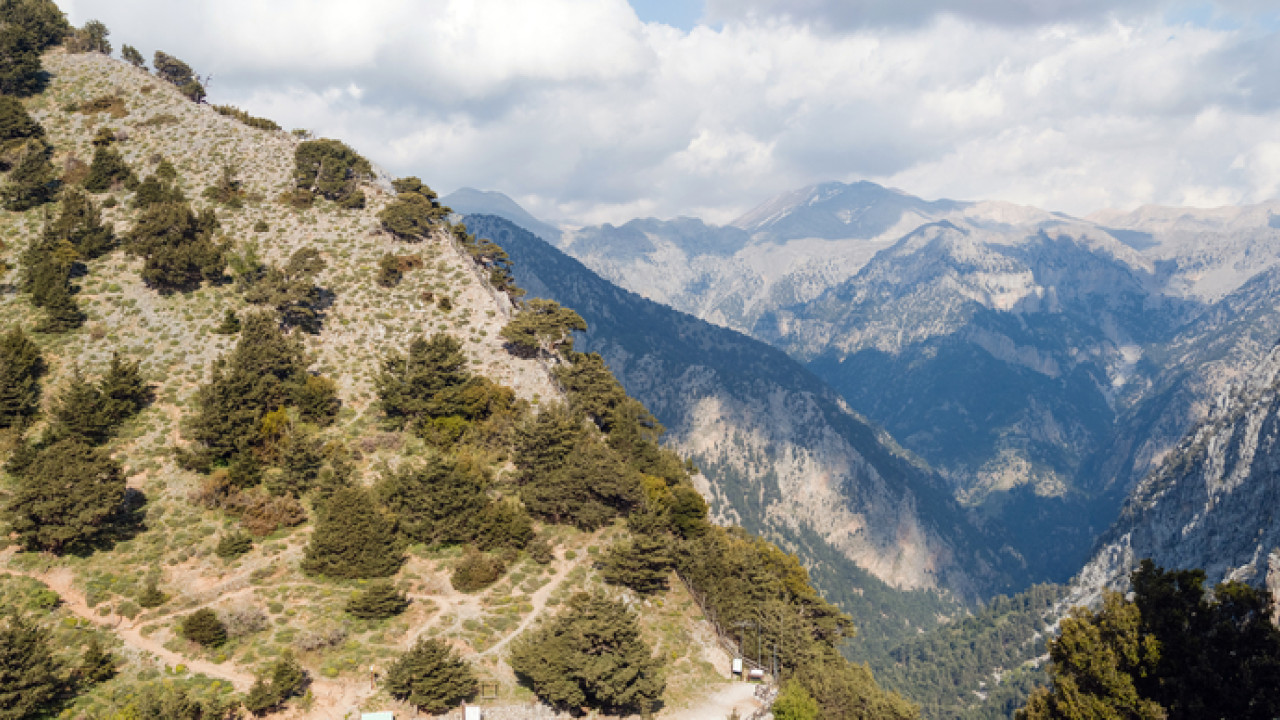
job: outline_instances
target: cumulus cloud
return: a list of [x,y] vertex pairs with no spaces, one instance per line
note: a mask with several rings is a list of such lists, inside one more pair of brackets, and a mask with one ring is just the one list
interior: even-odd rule
[[[817,181],[870,178],[927,197],[1012,200],[1075,213],[1145,203],[1233,203],[1266,200],[1280,188],[1280,93],[1276,32],[1264,22],[1193,23],[1155,0],[1127,4],[1120,15],[1100,0],[940,0],[901,4],[929,21],[841,20],[840,12],[877,3],[746,1],[731,12],[717,0],[707,3],[707,16],[719,22],[686,30],[640,20],[625,0],[384,0],[359,4],[334,0],[186,0],[67,0],[64,6],[75,23],[98,17],[111,28],[114,42],[175,53],[212,78],[211,96],[283,123],[346,140],[394,174],[417,174],[443,193],[462,186],[503,190],[543,217],[620,222],[636,215],[695,215],[721,222],[777,193]],[[1234,0],[1220,12],[1244,13],[1267,8],[1260,0]]]

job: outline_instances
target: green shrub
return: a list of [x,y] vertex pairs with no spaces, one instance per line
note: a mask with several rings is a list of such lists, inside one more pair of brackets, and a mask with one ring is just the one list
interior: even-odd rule
[[451,576],[451,585],[460,592],[472,593],[483,589],[500,579],[506,570],[506,566],[501,557],[491,554],[482,553],[472,548],[468,548],[456,566]]
[[385,619],[402,613],[409,605],[409,599],[394,587],[390,581],[374,581],[365,590],[352,597],[345,607],[346,612],[356,617],[364,619]]
[[198,610],[187,616],[182,621],[180,629],[181,636],[190,641],[206,647],[219,647],[227,642],[228,636],[225,626],[212,610],[206,608]]
[[220,558],[226,561],[231,561],[251,551],[253,547],[253,542],[250,536],[242,532],[237,531],[223,536],[215,548],[215,554]]

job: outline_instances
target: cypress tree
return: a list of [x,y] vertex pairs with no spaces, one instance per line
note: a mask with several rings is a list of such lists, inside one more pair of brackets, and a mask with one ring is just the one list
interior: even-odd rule
[[40,350],[18,326],[14,327],[0,339],[0,428],[22,427],[37,413],[40,395],[39,380],[45,370],[45,364]]
[[425,713],[442,714],[461,702],[474,696],[479,688],[476,678],[467,662],[457,656],[449,646],[437,639],[420,638],[413,648],[400,657],[387,671],[386,686],[393,697],[406,701]]
[[135,67],[145,69],[145,60],[139,51],[134,47],[125,43],[121,48],[121,57]]
[[510,665],[541,699],[555,706],[576,711],[588,708],[623,714],[635,712],[648,713],[654,709],[665,687],[660,659],[654,658],[641,637],[637,619],[623,604],[595,594],[579,593],[571,597],[564,610],[551,621],[517,639],[512,645]]
[[108,441],[115,426],[104,413],[102,392],[98,387],[86,380],[76,367],[70,381],[55,401],[52,413],[54,435],[59,437],[76,436],[91,444],[98,445]]
[[128,361],[121,359],[118,352],[113,352],[107,371],[101,379],[99,385],[103,406],[104,421],[111,424],[113,429],[126,420],[136,415],[151,402],[152,394],[151,386],[143,379],[138,361]]
[[533,299],[524,304],[524,308],[499,333],[516,355],[533,357],[542,354],[553,357],[557,352],[568,353],[573,349],[573,332],[584,332],[588,329],[585,321],[573,310],[562,307],[553,300]]
[[138,605],[148,609],[158,607],[168,601],[169,595],[160,590],[158,586],[158,580],[154,577],[152,577],[139,595],[137,601]]
[[380,511],[367,491],[357,486],[338,489],[326,503],[313,532],[301,566],[307,574],[349,579],[393,576],[403,562],[403,554],[395,534],[394,523]]
[[238,531],[223,536],[215,548],[215,554],[220,558],[227,561],[233,560],[251,551],[253,546],[252,538],[246,534]]
[[288,699],[302,693],[307,683],[307,674],[290,651],[286,651],[272,666],[269,679],[260,676],[256,680],[244,702],[245,709],[257,716],[280,708]]
[[62,669],[52,653],[50,632],[18,616],[10,616],[4,626],[0,628],[0,720],[25,720],[38,717],[56,708],[59,695],[65,683],[60,677]]
[[105,452],[86,443],[78,436],[59,440],[41,450],[23,473],[17,490],[10,498],[5,514],[12,530],[18,534],[20,543],[29,550],[47,550],[55,553],[90,545],[112,530],[125,496],[125,480],[120,465]]

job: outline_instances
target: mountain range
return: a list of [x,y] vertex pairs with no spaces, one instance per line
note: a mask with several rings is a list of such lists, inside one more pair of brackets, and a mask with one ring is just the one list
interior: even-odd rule
[[[1065,581],[1079,571],[1134,489],[1264,356],[1280,332],[1273,308],[1273,270],[1280,262],[1280,203],[1210,210],[1146,207],[1130,212],[1102,212],[1083,218],[999,202],[927,201],[867,182],[821,184],[778,196],[723,227],[688,218],[553,229],[511,212],[507,218],[572,255],[603,277],[649,299],[755,338],[785,352],[938,477],[972,525],[1000,535],[1026,568],[1025,580]],[[444,198],[457,212],[502,212],[495,202],[478,207],[463,193]]]

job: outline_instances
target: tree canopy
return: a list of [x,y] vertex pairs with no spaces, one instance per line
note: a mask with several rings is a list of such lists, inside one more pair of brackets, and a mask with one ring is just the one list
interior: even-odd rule
[[511,645],[511,666],[541,699],[557,707],[575,710],[595,709],[621,713],[648,712],[654,709],[665,687],[661,660],[653,657],[650,649],[641,638],[636,617],[623,604],[598,594],[578,593],[571,597],[557,616],[537,629],[520,637]]
[[1051,686],[1035,693],[1018,717],[1027,720],[1046,718],[1168,718],[1172,720],[1213,717],[1272,719],[1280,713],[1280,632],[1271,621],[1273,601],[1269,593],[1238,582],[1223,582],[1207,593],[1202,570],[1166,571],[1147,559],[1131,576],[1133,601],[1108,591],[1099,610],[1076,608],[1061,624],[1061,635],[1049,643]]
[[434,638],[420,638],[411,649],[395,661],[388,670],[386,678],[386,687],[393,697],[406,701],[425,713],[442,714],[475,695],[478,690],[478,683],[469,665],[455,654],[449,646]]
[[90,546],[111,532],[121,516],[126,486],[121,466],[104,451],[94,447],[77,437],[68,437],[40,450],[20,474],[18,486],[5,508],[6,519],[24,547],[30,550],[45,550],[58,553]]
[[517,354],[529,356],[543,355],[552,357],[558,352],[570,352],[573,347],[573,331],[584,332],[588,329],[585,322],[575,311],[563,307],[553,300],[535,299],[526,302],[523,309],[499,332]]

